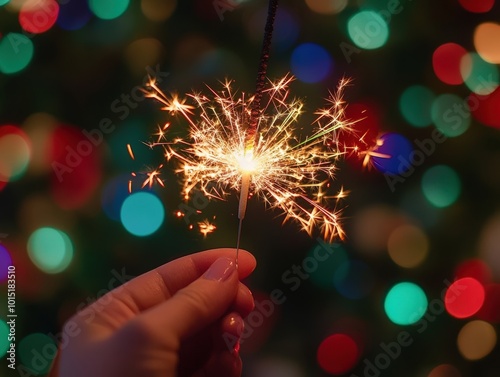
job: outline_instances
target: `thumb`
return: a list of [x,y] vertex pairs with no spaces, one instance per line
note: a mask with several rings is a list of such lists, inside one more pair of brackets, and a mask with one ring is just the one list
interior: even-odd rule
[[202,276],[184,288],[176,292],[170,299],[140,315],[140,320],[151,326],[159,332],[166,331],[180,341],[189,337],[214,322],[225,314],[235,299],[238,290],[239,280],[234,261],[227,258],[218,258]]

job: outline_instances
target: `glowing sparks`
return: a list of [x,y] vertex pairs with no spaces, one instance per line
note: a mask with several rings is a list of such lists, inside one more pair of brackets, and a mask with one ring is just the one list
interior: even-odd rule
[[[167,161],[173,158],[180,164],[175,172],[183,174],[183,194],[187,199],[194,188],[198,188],[208,197],[222,199],[231,191],[239,191],[243,177],[251,176],[249,196],[258,195],[269,207],[281,209],[285,215],[284,221],[291,219],[296,221],[310,234],[318,228],[326,239],[331,240],[344,235],[340,222],[340,212],[336,204],[348,194],[342,189],[335,195],[328,195],[329,188],[337,170],[336,161],[346,153],[359,153],[357,146],[344,145],[341,141],[342,133],[351,132],[355,122],[346,119],[343,91],[349,80],[341,80],[336,93],[330,93],[327,107],[316,112],[318,118],[306,133],[308,137],[301,139],[295,134],[299,117],[302,112],[303,104],[299,99],[290,99],[288,87],[294,78],[288,75],[275,82],[270,82],[270,87],[264,91],[262,114],[259,118],[257,133],[253,145],[249,146],[246,137],[247,126],[250,119],[253,98],[232,91],[231,81],[224,81],[222,91],[216,91],[209,87],[210,97],[200,93],[192,93],[182,100],[176,95],[168,96],[162,92],[154,81],[150,82],[146,95],[162,103],[162,109],[169,112],[171,116],[180,116],[190,125],[186,138],[169,138],[169,122],[159,130],[150,146],[162,146]],[[163,183],[159,177],[161,166],[148,174],[143,186]],[[213,231],[216,227],[208,223],[198,223],[204,235]]]
[[209,220],[205,220],[203,221],[198,223],[200,233],[202,233],[205,238],[208,235],[206,234],[212,233],[215,229],[216,231],[216,226],[208,221]]

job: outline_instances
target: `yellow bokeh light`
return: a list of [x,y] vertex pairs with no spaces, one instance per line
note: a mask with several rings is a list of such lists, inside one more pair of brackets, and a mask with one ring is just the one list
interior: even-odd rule
[[465,359],[472,360],[478,360],[483,358],[489,354],[495,347],[497,340],[497,335],[495,329],[490,323],[480,320],[475,320],[466,324],[459,332],[457,340],[457,344],[459,351]]
[[163,21],[167,19],[171,16],[175,9],[177,4],[177,0],[141,0],[141,9],[144,15],[149,19],[153,21]]
[[474,33],[474,45],[479,55],[487,62],[495,64],[500,64],[500,50],[498,47],[498,42],[500,38],[500,24],[490,22],[486,22],[477,26]]
[[389,237],[387,246],[389,255],[393,261],[401,267],[410,268],[416,267],[424,261],[428,253],[429,247],[428,237],[426,235],[422,230],[415,226],[411,225],[403,225],[394,230]]
[[345,8],[347,4],[347,0],[305,0],[306,3],[311,10],[317,13],[324,14],[334,14],[339,13]]

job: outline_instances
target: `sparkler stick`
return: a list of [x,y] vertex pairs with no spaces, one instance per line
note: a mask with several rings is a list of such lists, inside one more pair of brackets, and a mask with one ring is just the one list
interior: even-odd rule
[[[278,4],[278,0],[269,0],[268,11],[263,40],[263,42],[257,75],[256,88],[251,110],[249,125],[246,131],[245,155],[252,159],[259,123],[259,119],[262,111],[261,106],[261,101],[265,85],[267,74],[267,70],[275,18]],[[244,171],[242,175],[238,213],[239,224],[238,228],[236,252],[235,263],[238,268],[238,257],[241,234],[242,223],[245,216],[249,191],[251,180],[251,173]]]

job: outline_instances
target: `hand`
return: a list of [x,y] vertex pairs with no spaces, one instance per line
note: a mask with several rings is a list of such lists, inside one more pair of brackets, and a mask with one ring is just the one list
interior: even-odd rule
[[170,262],[132,280],[105,295],[84,310],[92,310],[94,305],[100,305],[101,309],[96,314],[92,321],[84,320],[84,316],[77,314],[65,324],[81,329],[80,334],[72,339],[60,352],[50,375],[61,377],[124,377],[225,376],[232,377],[241,375],[241,360],[237,351],[229,347],[223,336],[230,334],[232,339],[241,336],[243,329],[243,318],[253,309],[253,298],[248,288],[239,281],[249,275],[255,268],[255,258],[248,252],[240,251],[237,271],[234,264],[235,249],[215,249],[190,255]]

